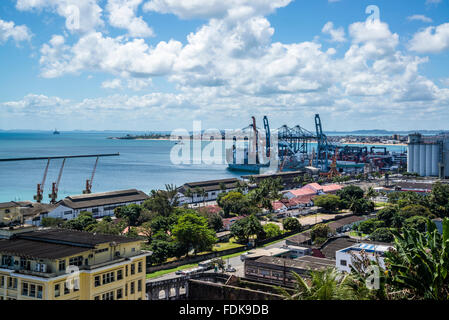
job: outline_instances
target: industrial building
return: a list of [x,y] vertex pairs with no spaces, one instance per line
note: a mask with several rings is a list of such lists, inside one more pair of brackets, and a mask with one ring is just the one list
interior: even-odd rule
[[449,135],[448,133],[432,136],[424,136],[418,133],[409,134],[408,142],[407,161],[407,171],[410,173],[416,173],[422,176],[433,176],[441,178],[449,177]]
[[141,204],[150,197],[143,192],[135,189],[128,190],[125,190],[73,196],[69,196],[58,202],[56,208],[52,210],[47,214],[41,214],[39,222],[41,222],[43,217],[60,218],[66,220],[70,220],[76,218],[81,212],[86,211],[92,212],[93,218],[101,218],[105,216],[110,216],[114,215],[114,209],[118,207],[125,206],[131,204]]

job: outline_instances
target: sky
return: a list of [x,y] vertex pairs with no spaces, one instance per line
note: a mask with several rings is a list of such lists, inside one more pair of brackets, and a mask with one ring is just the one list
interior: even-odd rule
[[147,131],[183,129],[192,130],[193,121],[200,120],[204,129],[229,129],[246,127],[254,115],[260,127],[264,115],[268,116],[272,128],[299,125],[309,130],[314,128],[314,114],[319,113],[326,131],[342,131],[367,129],[405,130],[448,129],[449,115],[449,0],[128,0],[1,0],[0,5],[0,129],[67,130],[130,130]]

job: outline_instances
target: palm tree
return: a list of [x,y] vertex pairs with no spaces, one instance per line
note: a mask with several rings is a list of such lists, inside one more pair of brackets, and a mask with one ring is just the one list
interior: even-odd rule
[[374,189],[371,185],[365,193],[365,197],[371,200],[379,195]]
[[208,193],[206,192],[204,188],[201,188],[200,190],[200,194],[202,198],[203,206],[205,205],[205,198]]
[[188,189],[185,189],[184,194],[185,197],[191,198],[192,201],[191,201],[193,204],[193,193],[191,189],[190,188],[186,188]]
[[395,250],[387,252],[385,260],[387,271],[388,269],[387,283],[401,292],[410,298],[418,299],[449,300],[449,218],[443,219],[443,230],[442,234],[439,233],[435,224],[430,220],[428,220],[426,233],[422,233],[414,229],[403,228],[403,235],[396,230],[391,230],[395,238]]
[[310,280],[306,280],[293,271],[292,273],[295,278],[295,294],[290,294],[284,289],[278,288],[287,300],[354,300],[356,297],[350,285],[352,280],[350,274],[342,274],[335,268],[328,268],[326,269],[309,271]]

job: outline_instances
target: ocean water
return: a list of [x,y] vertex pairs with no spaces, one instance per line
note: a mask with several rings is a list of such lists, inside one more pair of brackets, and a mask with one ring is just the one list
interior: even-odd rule
[[[172,163],[170,159],[170,152],[176,143],[172,141],[136,140],[115,140],[106,138],[124,136],[123,132],[92,133],[74,132],[63,132],[59,135],[55,135],[51,132],[0,132],[0,159],[7,158],[96,154],[107,153],[120,153],[120,156],[100,158],[95,175],[92,191],[99,192],[135,188],[148,193],[153,189],[165,188],[165,184],[173,184],[179,186],[187,182],[238,177],[247,173],[228,171],[226,164],[189,164],[177,165]],[[36,192],[36,185],[41,182],[47,161],[42,159],[37,161],[0,162],[0,202],[32,200]],[[59,188],[59,199],[71,195],[81,194],[85,187],[86,179],[90,179],[96,158],[81,158],[79,159],[67,159],[65,165]],[[63,159],[51,161],[45,185],[44,202],[49,202],[48,195],[51,191],[51,184],[56,181]],[[405,147],[397,146],[387,148],[394,151],[403,151]],[[203,148],[211,142],[202,142]]]
[[[55,135],[51,132],[25,133],[0,132],[0,159],[8,158],[95,154],[110,153],[120,153],[119,157],[108,157],[100,158],[96,171],[92,188],[92,192],[99,192],[135,188],[148,193],[153,189],[165,188],[165,184],[174,184],[179,186],[187,182],[235,177],[239,177],[242,173],[228,171],[225,165],[187,164],[179,165],[173,164],[170,160],[170,152],[176,142],[171,141],[133,140],[122,140],[106,139],[110,137],[124,136],[124,133],[95,133],[63,132],[59,135]],[[36,192],[36,187],[42,180],[47,161],[42,159],[36,161],[0,162],[0,202],[32,200]],[[59,187],[59,199],[69,195],[81,194],[85,187],[86,179],[90,179],[96,158],[80,158],[78,159],[67,159]],[[63,160],[51,160],[45,185],[44,202],[49,202],[48,195],[51,191],[51,184],[56,181]]]

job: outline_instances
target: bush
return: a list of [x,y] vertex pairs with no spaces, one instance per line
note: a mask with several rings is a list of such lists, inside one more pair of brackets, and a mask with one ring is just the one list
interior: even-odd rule
[[322,208],[327,211],[334,212],[341,206],[341,202],[339,197],[335,195],[332,195],[328,194],[330,195],[323,195],[315,197],[313,201],[314,201],[314,205]]
[[370,239],[373,241],[386,242],[391,242],[394,240],[394,236],[393,235],[388,228],[383,227],[377,229],[370,235]]
[[301,229],[301,225],[297,218],[289,217],[283,220],[283,226],[284,230],[291,231],[300,231]]
[[365,234],[369,234],[373,233],[376,229],[380,228],[385,227],[385,225],[384,221],[375,219],[369,219],[362,222],[358,225],[358,230],[363,233]]
[[428,219],[426,217],[420,216],[414,216],[409,218],[408,218],[404,221],[403,226],[403,227],[408,228],[413,228],[419,231],[420,232],[425,232]]
[[280,227],[278,225],[271,223],[269,223],[263,226],[266,238],[272,238],[278,236],[282,234]]

